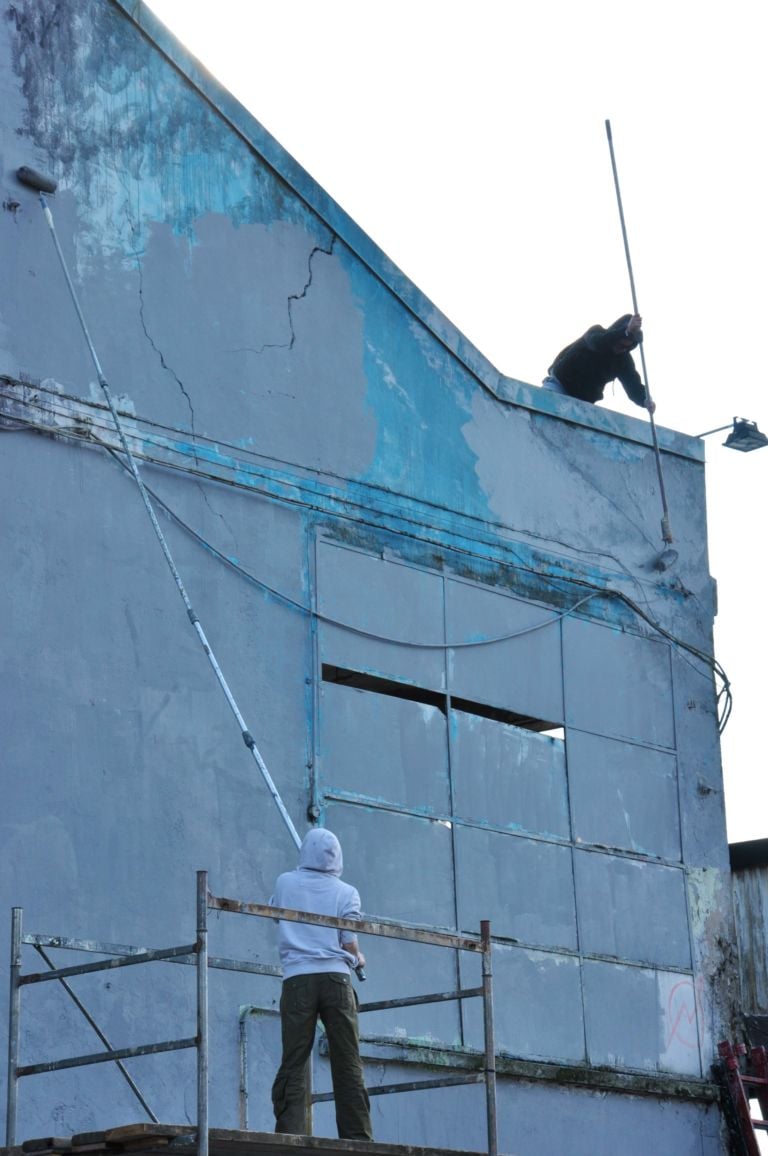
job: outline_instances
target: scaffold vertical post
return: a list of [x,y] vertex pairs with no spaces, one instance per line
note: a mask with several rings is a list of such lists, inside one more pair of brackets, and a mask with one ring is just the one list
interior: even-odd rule
[[208,1084],[209,1066],[208,1043],[208,945],[207,936],[208,886],[208,876],[206,871],[197,871],[197,939],[196,943],[197,965],[197,1123],[198,1127],[197,1148],[197,1156],[208,1156],[209,1126],[208,1114],[209,1104],[209,1089]]
[[247,1131],[249,1122],[248,1109],[248,1075],[247,1019],[248,1011],[244,1007],[240,1012],[239,1021],[239,1127],[241,1131]]
[[14,906],[12,913],[10,966],[10,994],[7,1087],[6,1147],[15,1146],[18,1093],[18,1079],[17,1075],[19,1051],[20,1029],[20,987],[19,982],[21,963],[22,908]]
[[486,1102],[487,1106],[487,1128],[488,1156],[497,1156],[498,1150],[496,1100],[496,1078],[495,1045],[493,1014],[492,963],[492,946],[489,921],[485,920],[481,922],[484,1029]]

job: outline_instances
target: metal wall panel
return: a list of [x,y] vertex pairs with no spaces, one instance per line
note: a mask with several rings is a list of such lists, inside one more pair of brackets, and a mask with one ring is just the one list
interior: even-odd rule
[[551,722],[561,722],[563,717],[560,633],[559,620],[555,614],[532,604],[462,582],[447,580],[446,585],[446,632],[448,641],[469,641],[511,634],[539,624],[542,628],[505,641],[482,646],[449,651],[451,693],[457,696],[490,704]]
[[481,919],[491,919],[493,934],[518,939],[528,944],[576,949],[577,943],[574,889],[570,847],[469,827],[456,825],[455,830],[457,858],[457,885],[460,928],[468,931],[477,929]]
[[690,967],[691,962],[684,875],[682,870],[651,863],[576,849],[573,855],[579,918],[579,932],[582,951],[615,956],[622,959],[674,967]]
[[674,747],[673,703],[669,646],[663,643],[583,620],[568,618],[563,621],[563,642],[566,718],[568,724],[586,731],[670,748]]
[[[360,1003],[365,1003],[456,990],[458,974],[456,951],[446,948],[370,936],[362,937],[361,945],[366,956],[367,981],[357,988]],[[460,1010],[458,1000],[364,1013],[360,1019],[360,1035],[418,1039],[425,1043],[438,1041],[449,1046],[461,1044]]]
[[454,812],[458,816],[505,827],[569,838],[568,797],[564,741],[460,711],[451,711],[451,757],[454,787]]
[[592,1064],[654,1071],[658,1069],[661,1046],[656,979],[653,969],[629,967],[593,961],[584,961],[583,973],[585,1016],[588,1058]]
[[343,848],[345,864],[344,878],[354,884],[357,877],[367,879],[365,894],[361,896],[364,910],[373,918],[381,916],[403,922],[412,922],[455,928],[453,861],[450,827],[440,822],[356,805],[328,804],[325,823],[338,835]]
[[686,1006],[684,989],[692,990],[692,978],[654,970],[593,961],[583,961],[583,979],[588,1058],[591,1064],[675,1072],[682,1075],[700,1076],[701,1072],[699,1055],[695,1000]]
[[447,728],[444,714],[435,707],[325,682],[321,690],[319,739],[321,786],[325,789],[335,788],[383,800],[404,807],[429,809],[443,814],[450,813],[448,770]]
[[[585,1044],[579,959],[574,957],[495,944],[493,956],[494,1022],[497,1049],[517,1057],[578,1063],[585,1061]],[[483,1044],[482,1005],[479,1001],[465,1001],[466,1044],[480,1049]],[[463,985],[472,986],[480,982],[479,962],[464,954],[461,961]]]
[[[444,642],[442,580],[440,576],[319,540],[316,551],[318,607],[320,613],[343,623],[391,639],[438,644]],[[361,636],[322,622],[320,632],[322,661],[361,671],[372,671],[383,676],[438,690],[445,689],[443,649],[426,650]]]
[[[696,1076],[705,1074],[702,1070],[702,1055],[700,1023],[704,1023],[702,1016],[703,979],[664,971],[656,971],[659,1013],[661,1017],[660,1066],[663,1070],[683,1074]],[[713,1053],[708,1050],[706,1074],[709,1074],[709,1058]]]
[[569,728],[567,737],[569,786],[574,837],[576,841],[603,845],[679,861],[681,855],[676,758],[671,754],[592,735]]

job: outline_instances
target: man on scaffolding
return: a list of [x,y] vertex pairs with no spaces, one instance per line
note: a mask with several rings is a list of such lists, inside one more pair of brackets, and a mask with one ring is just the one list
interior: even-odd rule
[[[282,1042],[282,1061],[273,1085],[272,1097],[277,1133],[301,1133],[305,1132],[306,1065],[312,1049],[318,1015],[325,1028],[329,1049],[338,1134],[341,1139],[372,1140],[369,1098],[365,1087],[359,1049],[357,997],[351,983],[351,969],[364,966],[365,960],[355,936],[350,931],[280,920],[278,941],[283,977],[280,1007]],[[301,845],[298,868],[279,876],[269,905],[351,920],[362,917],[358,890],[340,879],[343,863],[341,847],[336,836],[325,828],[314,828],[307,833]]]
[[599,325],[592,326],[578,339],[566,347],[557,355],[542,383],[544,388],[594,404],[603,398],[605,385],[618,378],[628,396],[636,405],[648,408],[648,400],[645,388],[630,353],[642,340],[642,318],[638,315],[625,314],[606,329]]

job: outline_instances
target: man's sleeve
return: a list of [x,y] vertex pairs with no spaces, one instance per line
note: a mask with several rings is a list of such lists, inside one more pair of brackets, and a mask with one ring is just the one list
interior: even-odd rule
[[[361,903],[358,891],[352,887],[340,914],[340,918],[358,921],[362,918],[361,911]],[[350,938],[354,938],[354,933],[343,929],[340,933],[340,938],[342,943],[348,942]]]
[[647,403],[645,388],[631,356],[628,353],[617,376],[629,398],[639,406],[645,407]]

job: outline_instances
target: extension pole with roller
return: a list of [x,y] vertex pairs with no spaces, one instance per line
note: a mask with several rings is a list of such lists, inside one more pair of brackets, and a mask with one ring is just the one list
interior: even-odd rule
[[56,232],[52,214],[43,194],[54,194],[56,182],[24,166],[17,171],[17,177],[24,184],[37,192],[88,348],[120,441],[134,479],[191,623],[207,656],[215,675],[240,728],[243,740],[250,751],[283,820],[297,848],[301,846],[302,841],[289,815],[241,713],[194,610],[159,523],[147,491],[128,443],[116,410],[81,308]]
[[[663,514],[661,524],[663,541],[668,545],[673,542],[661,462],[661,458],[656,429],[645,361],[643,342],[639,345],[646,397],[659,483]],[[605,124],[609,147],[615,188],[631,292],[634,314],[639,315],[638,305],[623,208],[613,144],[610,120],[606,119]],[[659,569],[665,569],[677,559],[673,550],[665,550],[659,557],[656,564]]]

